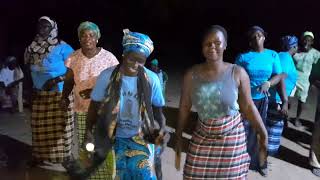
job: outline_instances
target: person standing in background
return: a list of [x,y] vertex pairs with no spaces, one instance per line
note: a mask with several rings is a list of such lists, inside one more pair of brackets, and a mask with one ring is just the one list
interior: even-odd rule
[[150,63],[150,69],[154,72],[156,73],[159,78],[160,82],[162,88],[163,96],[165,99],[166,101],[166,85],[168,80],[168,76],[166,72],[162,70],[159,66],[159,61],[157,59],[153,59]]
[[[264,47],[264,43],[266,38],[266,33],[260,26],[254,26],[249,29],[247,34],[249,43],[250,50],[249,51],[238,56],[235,63],[240,66],[244,68],[248,74],[250,79],[251,93],[252,98],[260,114],[263,121],[265,127],[266,127],[266,123],[268,107],[268,92],[269,88],[278,84],[284,75],[283,75],[278,53],[272,50],[268,49]],[[244,121],[244,125],[246,130],[247,138],[247,148],[251,158],[250,169],[259,171],[262,176],[266,176],[268,172],[267,162],[259,162],[258,153],[257,135],[255,131],[253,131],[252,126],[248,121]],[[287,102],[283,101],[284,103],[282,107],[286,112],[288,107]],[[281,95],[285,92],[285,88],[281,86]],[[286,94],[282,96],[286,98]]]
[[61,163],[63,162],[71,157],[71,151],[74,128],[73,112],[70,104],[67,111],[60,106],[61,96],[62,96],[63,82],[67,69],[64,63],[65,61],[73,51],[72,47],[63,41],[58,36],[58,32],[57,23],[46,15],[38,19],[38,23],[37,33],[31,44],[26,48],[25,55],[25,65],[30,69],[33,86],[32,98],[31,119],[32,143],[32,161],[28,164],[31,166],[37,166],[48,169],[60,171],[65,171]]
[[[104,69],[117,65],[119,63],[115,56],[110,52],[100,47],[96,47],[101,36],[100,29],[95,23],[86,21],[81,23],[78,28],[78,36],[81,48],[77,50],[66,60],[65,64],[68,69],[66,75],[64,82],[64,86],[62,94],[61,103],[62,107],[68,107],[69,101],[69,96],[73,89],[75,118],[76,120],[78,137],[80,158],[86,154],[83,143],[86,129],[86,121],[90,100],[90,95],[98,76]],[[96,172],[89,177],[90,180],[99,180],[112,179],[115,173],[113,165],[115,160],[112,152],[110,152],[107,157],[105,162],[101,165]]]
[[310,85],[309,78],[312,68],[313,65],[317,63],[320,58],[320,52],[316,49],[312,47],[314,40],[314,35],[311,31],[308,31],[304,32],[301,38],[301,48],[299,48],[300,52],[296,53],[293,57],[296,67],[298,73],[298,77],[296,85],[295,97],[299,98],[298,99],[298,104],[296,117],[294,122],[295,126],[299,127],[301,126],[301,122],[300,120],[302,112],[304,109],[305,104],[308,96],[309,88]]
[[[270,91],[269,104],[267,118],[268,142],[268,155],[277,155],[280,144],[280,141],[285,122],[287,114],[281,112],[283,101],[280,97],[276,90],[280,88],[279,85],[269,89]],[[296,36],[287,36],[282,37],[282,47],[283,51],[279,53],[281,67],[286,76],[280,83],[285,83],[286,90],[286,94],[288,95],[292,94],[293,90],[295,87],[297,79],[297,73],[296,68],[294,64],[292,56],[297,52],[298,48],[298,40]],[[288,101],[287,97],[285,100]]]

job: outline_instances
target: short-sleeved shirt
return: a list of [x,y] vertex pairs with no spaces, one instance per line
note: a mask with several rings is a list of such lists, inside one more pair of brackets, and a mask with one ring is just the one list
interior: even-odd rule
[[[134,77],[124,76],[122,78],[122,83],[120,95],[120,111],[118,115],[116,134],[116,137],[129,138],[138,134],[141,126],[142,121],[141,119],[138,100],[137,81],[137,76]],[[101,102],[106,96],[106,89],[110,81],[110,77],[115,67],[111,67],[101,72],[98,78],[95,86],[91,94],[91,99],[94,101]],[[162,93],[160,82],[156,74],[146,68],[144,68],[148,77],[149,82],[151,89],[151,101],[154,106],[161,107],[165,105],[165,102]]]
[[320,52],[317,50],[313,48],[311,48],[308,52],[304,52],[296,53],[293,57],[294,60],[296,64],[296,68],[298,72],[299,79],[308,79],[310,75],[312,69],[312,65],[317,63],[320,58]]
[[102,71],[109,67],[115,66],[119,63],[115,56],[110,52],[101,48],[100,52],[95,56],[89,59],[84,55],[80,49],[76,51],[69,57],[65,63],[66,67],[70,68],[73,71],[75,84],[74,91],[74,112],[87,112],[89,107],[90,99],[84,99],[80,96],[79,92],[86,89],[91,89],[94,87],[97,78]]
[[[65,74],[67,69],[66,68],[64,64],[65,61],[73,51],[72,47],[69,45],[63,42],[62,41],[59,45],[55,46],[47,56],[42,62],[41,64],[33,65],[30,66],[32,79],[33,81],[34,88],[41,90],[44,83],[48,80],[59,76]],[[57,87],[52,91],[55,91],[62,92],[63,88],[63,82],[59,82]]]
[[[296,84],[297,78],[297,73],[295,65],[292,57],[290,53],[288,52],[280,52],[279,55],[281,65],[283,72],[287,74],[287,76],[285,80],[286,90],[287,95],[289,96],[294,88]],[[270,99],[279,103],[281,100],[279,95],[276,91],[276,88],[274,87],[270,89],[270,95],[271,93]]]
[[260,52],[255,52],[251,51],[243,54],[240,54],[237,58],[235,63],[241,66],[245,69],[248,74],[250,79],[251,93],[252,99],[261,99],[265,97],[265,94],[259,93],[258,89],[262,84],[270,79],[272,75],[281,74],[282,70],[279,58],[278,53],[272,50],[268,49],[264,49],[264,51]]

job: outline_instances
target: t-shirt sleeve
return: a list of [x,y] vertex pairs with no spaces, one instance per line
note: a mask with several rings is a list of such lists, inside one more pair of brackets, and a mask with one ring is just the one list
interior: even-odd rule
[[272,74],[281,74],[282,72],[282,70],[280,61],[279,57],[277,53],[273,53],[272,55],[274,58],[273,66],[272,70]]
[[119,62],[115,56],[111,53],[109,54],[111,54],[110,57],[110,67],[113,66],[115,66],[119,64]]
[[315,64],[319,61],[320,57],[320,52],[316,50],[315,52],[315,56],[313,64]]
[[72,56],[71,54],[71,56],[67,58],[67,61],[66,59],[64,63],[66,67],[72,69],[72,58],[73,60]]
[[163,98],[162,89],[160,83],[160,81],[156,75],[154,74],[155,75],[150,75],[150,78],[152,78],[152,95],[151,100],[153,105],[157,107],[161,107],[165,105],[164,96]]
[[105,98],[106,94],[106,90],[108,83],[109,85],[109,80],[110,76],[108,75],[109,73],[109,71],[105,70],[103,71],[102,71],[98,77],[95,85],[91,93],[91,99],[94,101],[100,102]]

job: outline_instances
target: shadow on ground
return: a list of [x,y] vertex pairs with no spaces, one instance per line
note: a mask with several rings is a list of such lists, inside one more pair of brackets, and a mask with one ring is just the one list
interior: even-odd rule
[[26,165],[31,158],[31,146],[28,145],[4,135],[0,135],[0,155],[1,159],[0,160],[2,165],[0,168],[0,174],[1,180],[69,180],[68,176],[64,173],[49,171],[44,169],[38,168],[32,168],[28,169]]
[[280,159],[294,165],[301,167],[301,168],[310,169],[309,165],[309,161],[308,157],[302,155],[290,149],[283,146],[280,146],[279,153],[276,158]]
[[[284,130],[282,136],[296,143],[302,147],[306,149],[310,149],[304,145],[302,144],[308,144],[308,146],[311,142],[311,135],[303,131],[307,131],[311,133],[312,133],[314,125],[313,122],[307,121],[309,120],[305,120],[301,119],[302,127],[299,128],[293,127],[288,127],[284,128]],[[289,120],[292,122],[293,122],[293,120]],[[302,131],[301,129],[302,128]]]

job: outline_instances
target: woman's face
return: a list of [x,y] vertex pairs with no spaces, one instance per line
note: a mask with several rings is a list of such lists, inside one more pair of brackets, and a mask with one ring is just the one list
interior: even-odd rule
[[263,47],[265,39],[265,37],[263,33],[264,32],[258,31],[256,31],[252,33],[249,38],[250,38],[250,42],[249,43],[252,48]]
[[94,31],[90,30],[86,30],[88,29],[84,30],[80,33],[79,41],[80,39],[80,45],[82,49],[91,49],[96,48],[97,42],[98,44],[98,39],[96,33]]
[[146,61],[146,57],[141,53],[135,52],[128,52],[130,53],[126,53],[123,57],[123,67],[126,75],[131,76],[136,76],[138,72],[138,67],[140,66],[144,66]]
[[226,40],[223,33],[220,31],[213,31],[206,36],[202,43],[202,52],[207,61],[209,60],[209,61],[213,60],[213,61],[221,59],[223,57],[223,53],[226,48],[227,44],[226,45]]
[[47,38],[49,36],[52,29],[52,27],[50,23],[51,22],[46,21],[48,20],[41,19],[38,23],[38,29],[37,27],[38,35],[43,38]]
[[313,38],[310,36],[305,36],[304,38],[303,36],[302,42],[304,50],[308,51],[312,48],[313,42]]

